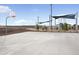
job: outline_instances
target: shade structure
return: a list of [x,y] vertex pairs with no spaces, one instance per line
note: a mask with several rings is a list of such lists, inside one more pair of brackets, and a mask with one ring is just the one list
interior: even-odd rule
[[49,22],[50,21],[46,21],[42,22],[39,22],[39,24],[41,24]]
[[56,19],[61,18],[73,19],[75,19],[75,14],[68,14],[68,15],[56,16],[51,16]]

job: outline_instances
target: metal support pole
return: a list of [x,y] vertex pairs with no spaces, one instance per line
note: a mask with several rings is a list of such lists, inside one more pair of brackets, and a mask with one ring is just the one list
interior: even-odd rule
[[6,17],[6,18],[5,22],[6,20],[5,25],[5,34],[6,36],[8,31],[6,30],[8,29],[7,26],[7,21],[8,17]]
[[78,11],[76,14],[76,32],[78,32]]
[[37,18],[37,31],[39,31],[39,15]]
[[63,23],[63,18],[61,18],[61,25],[60,30],[63,30],[63,25],[62,27]]
[[39,23],[39,15],[37,18],[37,22]]
[[51,15],[49,15],[49,30],[51,30]]
[[50,28],[52,32],[52,4],[49,6],[51,7],[51,11],[50,22]]
[[56,18],[55,20],[55,31],[56,29]]

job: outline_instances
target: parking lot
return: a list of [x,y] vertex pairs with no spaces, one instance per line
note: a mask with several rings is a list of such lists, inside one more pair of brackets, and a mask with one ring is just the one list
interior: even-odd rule
[[79,53],[79,33],[60,33],[46,32],[22,32],[24,33],[13,34],[4,36],[0,36],[0,54],[3,55],[78,55]]

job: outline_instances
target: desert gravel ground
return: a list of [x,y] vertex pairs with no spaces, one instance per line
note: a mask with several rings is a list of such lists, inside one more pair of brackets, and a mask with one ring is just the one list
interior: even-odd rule
[[60,33],[46,32],[22,32],[24,33],[13,34],[4,36],[0,36],[0,55],[78,55],[79,53],[79,33]]

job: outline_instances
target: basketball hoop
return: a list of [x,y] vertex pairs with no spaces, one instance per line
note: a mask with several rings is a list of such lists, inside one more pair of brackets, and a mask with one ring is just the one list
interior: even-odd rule
[[9,17],[14,18],[16,17],[16,15],[14,11],[12,11],[9,13]]
[[8,18],[15,18],[16,16],[15,12],[13,11],[12,10],[6,18],[6,22],[5,27],[6,25],[5,31],[6,36],[7,34],[7,22]]

